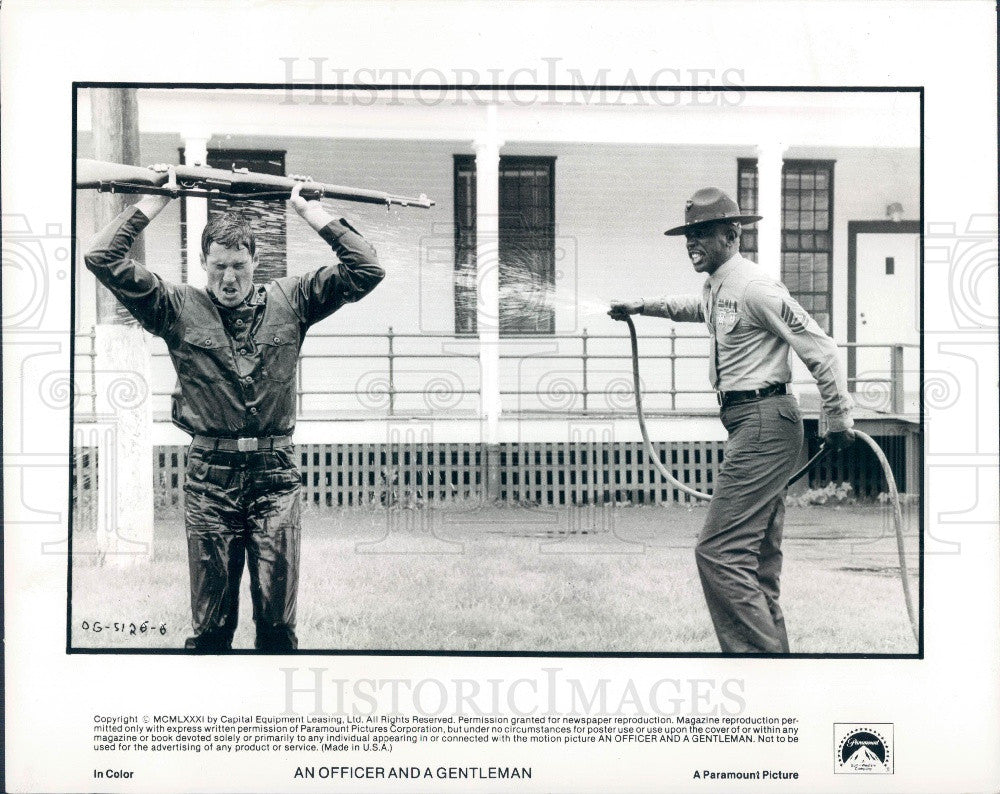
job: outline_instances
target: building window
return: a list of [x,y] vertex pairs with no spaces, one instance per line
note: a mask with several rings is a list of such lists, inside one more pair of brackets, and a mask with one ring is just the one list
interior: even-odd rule
[[454,163],[455,272],[455,334],[474,334],[476,330],[476,299],[477,295],[476,264],[476,185],[474,156],[455,155]]
[[[791,294],[828,334],[832,331],[832,298],[833,160],[786,160],[783,165],[782,184],[782,255],[781,278]],[[756,161],[740,159],[738,163],[738,202],[742,210],[756,212],[758,204],[758,187]],[[744,230],[740,252],[757,261],[757,230]]]
[[[758,203],[757,160],[740,158],[738,162],[738,189],[737,202],[742,212],[746,214],[757,214]],[[757,262],[758,240],[756,226],[743,228],[740,243],[740,253],[752,261]]]
[[782,279],[790,292],[828,334],[831,330],[832,288],[833,161],[787,160],[783,169],[782,204]]
[[[499,242],[500,334],[505,335],[532,334],[552,334],[555,330],[553,297],[555,284],[554,185],[555,158],[501,156],[499,164]],[[455,155],[455,327],[458,334],[476,334],[477,269],[476,264],[476,176],[474,155]]]
[[[232,209],[242,213],[254,230],[259,263],[254,275],[255,283],[265,283],[286,275],[286,222],[287,202],[279,199],[263,200],[242,200],[235,201],[212,197],[208,201],[208,219]],[[206,166],[227,170],[234,168],[246,168],[252,172],[285,176],[285,150],[230,149],[209,149]],[[187,281],[186,240],[186,220],[185,203],[181,201],[182,255],[182,276]],[[182,163],[184,152],[182,148],[180,152]]]

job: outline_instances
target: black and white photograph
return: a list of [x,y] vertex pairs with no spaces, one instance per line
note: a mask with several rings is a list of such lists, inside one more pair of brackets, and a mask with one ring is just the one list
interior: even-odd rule
[[[76,92],[76,315],[71,648],[181,648],[196,652],[327,650],[664,654],[918,654],[919,634],[921,452],[920,93],[916,91],[469,90],[79,86]],[[103,616],[122,600],[143,609],[144,630],[124,646]]]
[[4,678],[0,790],[15,792],[831,792],[989,792],[1000,788],[1000,461],[997,126],[997,7],[982,0],[794,3],[662,0],[150,0],[141,4],[8,0],[0,7],[0,245],[2,249]]

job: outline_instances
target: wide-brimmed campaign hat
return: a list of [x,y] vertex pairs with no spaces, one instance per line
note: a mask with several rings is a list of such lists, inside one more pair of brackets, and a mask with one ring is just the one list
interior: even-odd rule
[[715,221],[731,221],[743,223],[751,223],[761,220],[762,216],[742,213],[737,203],[722,191],[715,188],[703,188],[695,193],[685,204],[685,224],[667,230],[664,234],[672,236],[681,235],[694,226]]

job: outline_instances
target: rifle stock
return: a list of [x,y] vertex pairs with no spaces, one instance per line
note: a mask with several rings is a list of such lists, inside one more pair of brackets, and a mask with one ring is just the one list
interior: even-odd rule
[[76,189],[100,189],[102,184],[110,182],[124,182],[140,185],[163,185],[167,180],[167,173],[158,173],[148,168],[105,162],[89,159],[77,159],[76,178]]
[[306,179],[256,173],[243,169],[226,170],[200,166],[179,165],[175,167],[178,189],[174,191],[164,187],[169,175],[146,168],[86,159],[77,159],[75,187],[79,189],[94,189],[104,192],[158,194],[212,198],[284,200],[289,198],[296,184],[302,183],[301,196],[307,199],[325,197],[340,200],[389,206],[394,205],[427,208],[434,206],[434,202],[423,195],[414,198],[384,192],[316,182]]

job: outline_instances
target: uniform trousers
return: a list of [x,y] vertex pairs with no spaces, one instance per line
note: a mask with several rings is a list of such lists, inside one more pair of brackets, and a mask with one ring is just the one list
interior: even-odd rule
[[300,547],[300,476],[293,460],[293,446],[250,452],[223,451],[192,446],[189,451],[185,489],[185,527],[187,536],[194,636],[187,640],[186,649],[217,654],[231,649],[238,618],[240,584],[245,564],[249,568],[251,597],[256,630],[255,647],[262,652],[282,653],[297,648],[295,625]]
[[779,395],[723,408],[720,417],[729,435],[704,526],[696,547],[696,560],[706,601],[723,653],[789,653],[784,620],[779,604],[785,488],[799,457],[803,439],[801,414],[793,395]]

